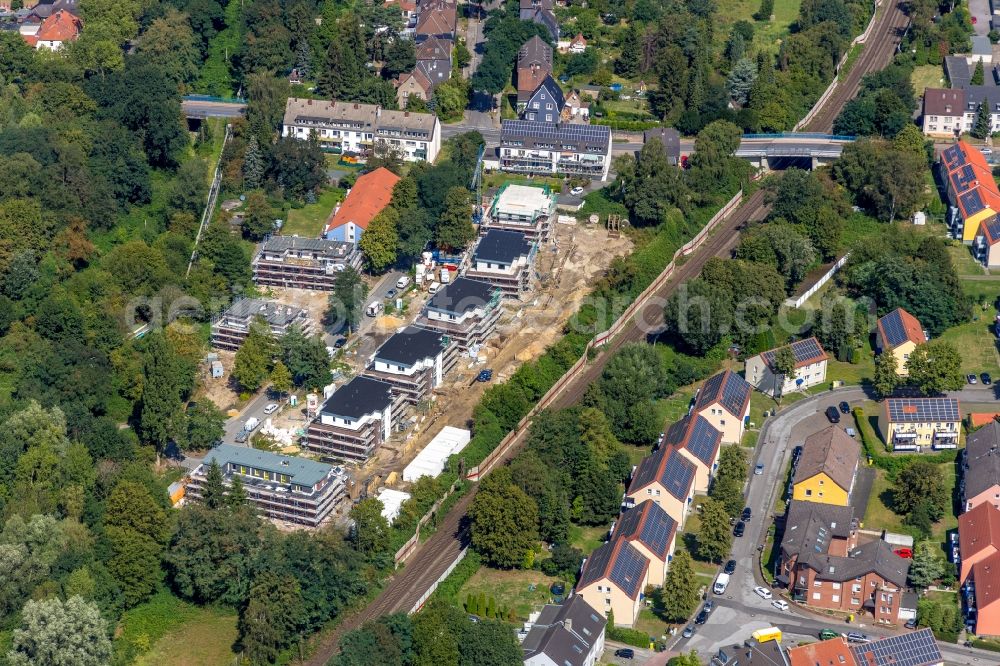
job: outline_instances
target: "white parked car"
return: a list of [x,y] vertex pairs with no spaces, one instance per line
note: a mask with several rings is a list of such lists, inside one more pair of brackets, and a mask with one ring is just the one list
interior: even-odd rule
[[788,611],[788,604],[786,601],[778,599],[780,600],[773,600],[771,603],[772,606],[781,611]]
[[269,403],[263,410],[264,414],[268,415],[272,414],[278,410],[278,405],[274,403]]
[[767,600],[772,598],[772,593],[767,589],[761,586],[754,587],[754,592],[762,598]]
[[585,188],[581,187],[575,187],[571,189],[570,194],[574,196],[578,196],[584,193],[584,189]]

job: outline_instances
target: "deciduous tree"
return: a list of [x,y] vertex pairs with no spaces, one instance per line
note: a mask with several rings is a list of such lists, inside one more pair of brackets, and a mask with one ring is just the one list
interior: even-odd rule
[[666,579],[663,586],[663,616],[670,621],[684,621],[690,616],[698,601],[698,583],[694,572],[691,558],[687,551],[682,549],[676,553],[668,570]]
[[382,210],[370,223],[359,240],[359,246],[364,254],[367,266],[373,273],[380,273],[384,271],[395,263],[397,256],[398,235],[396,230],[400,215],[394,207],[390,206]]
[[339,324],[347,327],[349,331],[353,332],[359,323],[368,293],[368,286],[362,279],[360,274],[352,267],[348,267],[336,275],[325,318],[327,323],[335,327]]
[[911,354],[907,362],[909,380],[925,394],[938,394],[946,391],[960,389],[964,383],[961,372],[961,356],[954,344],[941,340],[934,340],[917,346]]
[[897,368],[897,360],[894,354],[890,350],[886,350],[876,357],[872,382],[876,394],[881,398],[885,398],[891,396],[901,381]]
[[698,552],[699,557],[711,562],[719,562],[730,552],[732,541],[732,533],[730,525],[730,516],[722,502],[709,498],[703,502],[701,513],[701,525],[697,536]]
[[528,551],[533,549],[538,540],[538,510],[535,502],[513,483],[509,468],[502,468],[493,472],[480,482],[480,487],[470,508],[472,544],[488,563],[498,568],[509,569],[521,566]]
[[267,324],[256,318],[251,324],[249,333],[235,355],[232,376],[242,389],[248,391],[256,391],[268,377],[273,360],[277,352],[277,344]]
[[915,460],[906,465],[898,474],[892,486],[893,510],[902,515],[910,514],[922,503],[926,503],[931,521],[937,521],[944,515],[950,500],[941,471],[936,465],[924,460]]
[[351,532],[351,542],[356,550],[369,557],[375,556],[385,552],[390,544],[389,523],[382,514],[384,507],[383,503],[375,498],[365,498],[353,506],[350,511],[350,518],[355,522]]
[[64,602],[57,598],[38,601],[30,600],[25,604],[19,625],[12,634],[11,650],[7,654],[7,660],[14,666],[61,666],[69,664],[76,666],[104,666],[111,661],[112,649],[105,621],[96,605],[75,595]]
[[471,221],[471,197],[469,191],[463,187],[452,187],[445,196],[444,208],[440,216],[435,232],[435,239],[439,247],[449,251],[463,250],[476,236],[476,231]]

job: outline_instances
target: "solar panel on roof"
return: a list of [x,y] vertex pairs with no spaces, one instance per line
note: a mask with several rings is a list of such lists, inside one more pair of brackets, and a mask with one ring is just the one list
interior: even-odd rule
[[900,311],[897,309],[884,316],[881,321],[884,336],[888,345],[895,347],[908,340]]
[[894,398],[887,401],[890,420],[894,422],[931,422],[954,421],[959,420],[959,405],[958,400],[951,398]]
[[642,582],[642,576],[646,563],[645,558],[626,542],[622,542],[617,557],[614,562],[608,578],[631,596],[634,596]]
[[964,193],[959,198],[963,208],[964,208],[966,216],[971,216],[986,208],[977,188]]
[[672,517],[656,504],[650,502],[650,508],[646,509],[649,513],[640,533],[640,539],[662,557],[668,551],[670,538],[676,529],[676,523]]
[[961,150],[957,144],[946,149],[943,153],[943,157],[946,164],[950,170],[966,162],[964,153]]
[[691,427],[685,447],[700,460],[710,466],[714,461],[716,451],[721,440],[722,433],[703,417],[698,416]]
[[522,136],[555,141],[563,139],[574,140],[591,140],[606,141],[610,135],[610,128],[598,125],[569,124],[559,125],[537,121],[528,121],[508,120],[502,122],[502,134],[509,136]]
[[972,165],[966,164],[956,171],[953,176],[956,183],[956,189],[961,192],[967,189],[976,182],[976,175]]
[[885,638],[860,646],[852,646],[851,649],[857,662],[874,666],[925,666],[942,662],[942,656],[930,629],[923,629],[919,631]]
[[749,392],[749,385],[740,377],[730,372],[723,388],[722,402],[725,407],[732,413],[739,416],[745,401]]
[[996,216],[993,216],[985,221],[987,231],[993,242],[1000,240],[1000,217]]
[[823,353],[816,339],[811,338],[799,341],[792,345],[793,350],[796,360],[800,362],[816,358],[822,355]]
[[675,450],[671,452],[664,468],[661,478],[661,485],[676,498],[684,500],[691,483],[694,473],[694,467]]

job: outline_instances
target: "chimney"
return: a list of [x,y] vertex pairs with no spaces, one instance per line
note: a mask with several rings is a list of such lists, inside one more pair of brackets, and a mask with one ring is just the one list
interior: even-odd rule
[[568,631],[572,631],[572,619],[567,617],[564,621],[564,625],[566,630]]

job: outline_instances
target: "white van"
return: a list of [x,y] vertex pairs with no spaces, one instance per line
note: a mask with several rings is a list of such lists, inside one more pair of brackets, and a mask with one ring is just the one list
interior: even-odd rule
[[429,285],[428,289],[428,293],[432,296],[436,294],[440,290],[441,286],[440,282],[434,281]]
[[397,280],[396,284],[396,288],[400,290],[405,289],[409,285],[410,281],[409,276],[402,276]]
[[384,309],[384,304],[380,301],[375,301],[368,305],[366,312],[367,316],[372,317],[377,317]]
[[720,573],[715,580],[713,587],[713,593],[717,595],[721,595],[725,593],[730,580],[730,575],[725,573]]

